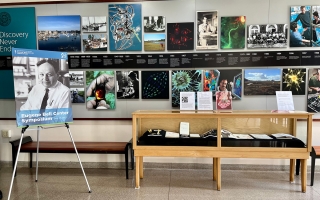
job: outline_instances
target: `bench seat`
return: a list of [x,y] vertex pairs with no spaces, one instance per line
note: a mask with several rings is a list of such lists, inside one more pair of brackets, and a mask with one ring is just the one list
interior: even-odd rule
[[[126,176],[128,180],[128,154],[130,151],[131,157],[131,168],[134,169],[133,162],[133,155],[132,142],[131,141],[127,142],[75,142],[78,153],[109,154],[125,154]],[[58,141],[39,141],[39,153],[75,153],[74,147],[71,141],[70,142]],[[32,168],[32,154],[37,152],[37,141],[33,141],[30,136],[27,136],[22,139],[22,143],[21,147],[20,152],[30,153],[30,168]],[[9,142],[12,144],[12,166],[14,167],[15,162],[19,145],[20,139]]]

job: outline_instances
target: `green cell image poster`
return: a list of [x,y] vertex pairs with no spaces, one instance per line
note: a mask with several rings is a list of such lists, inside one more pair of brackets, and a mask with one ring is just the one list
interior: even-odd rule
[[220,48],[223,49],[244,49],[245,47],[245,31],[246,27],[245,22],[246,24],[246,17],[244,16],[235,16],[233,17],[221,17],[221,27]]

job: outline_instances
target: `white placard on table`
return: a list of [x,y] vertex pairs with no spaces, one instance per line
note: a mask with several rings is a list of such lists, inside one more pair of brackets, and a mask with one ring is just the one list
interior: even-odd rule
[[182,137],[186,137],[189,136],[189,122],[180,122],[180,134]]
[[207,91],[205,92],[197,92],[197,104],[198,110],[213,110],[213,96],[211,91]]
[[292,96],[292,92],[290,91],[276,91],[277,105],[279,111],[294,111],[294,105]]
[[180,92],[180,110],[195,110],[195,92]]

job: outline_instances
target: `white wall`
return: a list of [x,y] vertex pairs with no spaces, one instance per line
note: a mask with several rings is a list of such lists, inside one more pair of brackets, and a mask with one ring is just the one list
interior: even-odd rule
[[[142,2],[142,16],[157,15],[161,15],[166,16],[166,22],[195,22],[196,16],[196,11],[203,11],[218,10],[219,17],[224,16],[246,15],[246,24],[281,23],[289,23],[290,6],[301,5],[320,5],[319,1],[313,0],[268,0],[244,0],[240,1],[232,0],[178,0],[174,1]],[[76,121],[70,126],[75,141],[129,141],[131,138],[131,121]],[[78,14],[83,16],[94,15],[107,15],[108,3],[85,3],[81,4],[60,4],[36,5],[36,15],[53,15]],[[234,109],[274,109],[276,106],[275,96],[244,96],[242,100],[234,103]],[[124,105],[126,114],[138,109],[167,109],[170,105],[171,101],[155,101],[145,104],[140,100],[128,104],[124,102],[117,104],[118,109]],[[41,131],[40,141],[69,141],[70,139],[67,131],[64,127],[59,129],[50,129]],[[288,164],[288,160],[254,159],[223,159],[222,164],[266,164],[277,165]],[[182,163],[211,163],[213,159],[201,158],[145,158],[145,162]],[[80,154],[82,162],[116,162],[124,160],[123,156],[117,155],[88,155]],[[76,156],[71,154],[40,154],[39,161],[56,161],[58,162],[77,161]],[[11,161],[11,146],[8,139],[0,137],[0,161]],[[14,108],[14,100],[0,100],[0,109],[1,115],[10,117],[14,116],[14,109],[7,108]],[[15,121],[9,120],[0,120],[0,130],[5,129],[9,129],[13,130],[13,137],[20,137],[21,129],[16,128]],[[306,96],[294,96],[294,102],[297,110],[305,110],[306,104]],[[320,126],[320,122],[314,122],[313,127],[313,145],[320,145],[320,137],[316,132]],[[306,127],[304,122],[298,122],[298,128],[299,137],[304,140],[306,131]],[[73,107],[76,116],[81,115],[80,104]],[[31,135],[34,140],[36,140],[36,131],[27,131],[24,135]],[[10,1],[2,0],[1,3],[16,2],[32,2],[29,0],[22,0]],[[29,155],[25,154],[21,154],[19,161],[27,161]],[[261,51],[268,51],[276,49],[261,49]],[[103,116],[102,112],[98,112],[99,117]],[[280,50],[288,50],[288,48]],[[316,114],[315,118],[319,118]]]

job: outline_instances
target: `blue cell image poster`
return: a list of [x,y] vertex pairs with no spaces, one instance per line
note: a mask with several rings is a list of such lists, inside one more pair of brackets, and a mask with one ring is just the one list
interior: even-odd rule
[[68,123],[73,121],[72,106],[71,108],[70,79],[67,58],[68,57],[66,52],[58,52],[37,50],[14,48],[12,50],[13,75],[14,81],[14,92],[16,108],[16,122],[18,127],[28,126],[36,126],[54,124]]
[[142,51],[142,29],[141,4],[109,4],[109,35],[110,51]]
[[[36,31],[35,8],[33,7],[22,7],[18,8],[0,8],[0,56],[11,56],[12,48],[22,48],[35,49],[37,48],[36,37]],[[13,79],[11,67],[9,70],[0,70],[0,78],[1,82],[5,82],[6,87],[0,87],[0,99],[14,99],[13,86]]]

